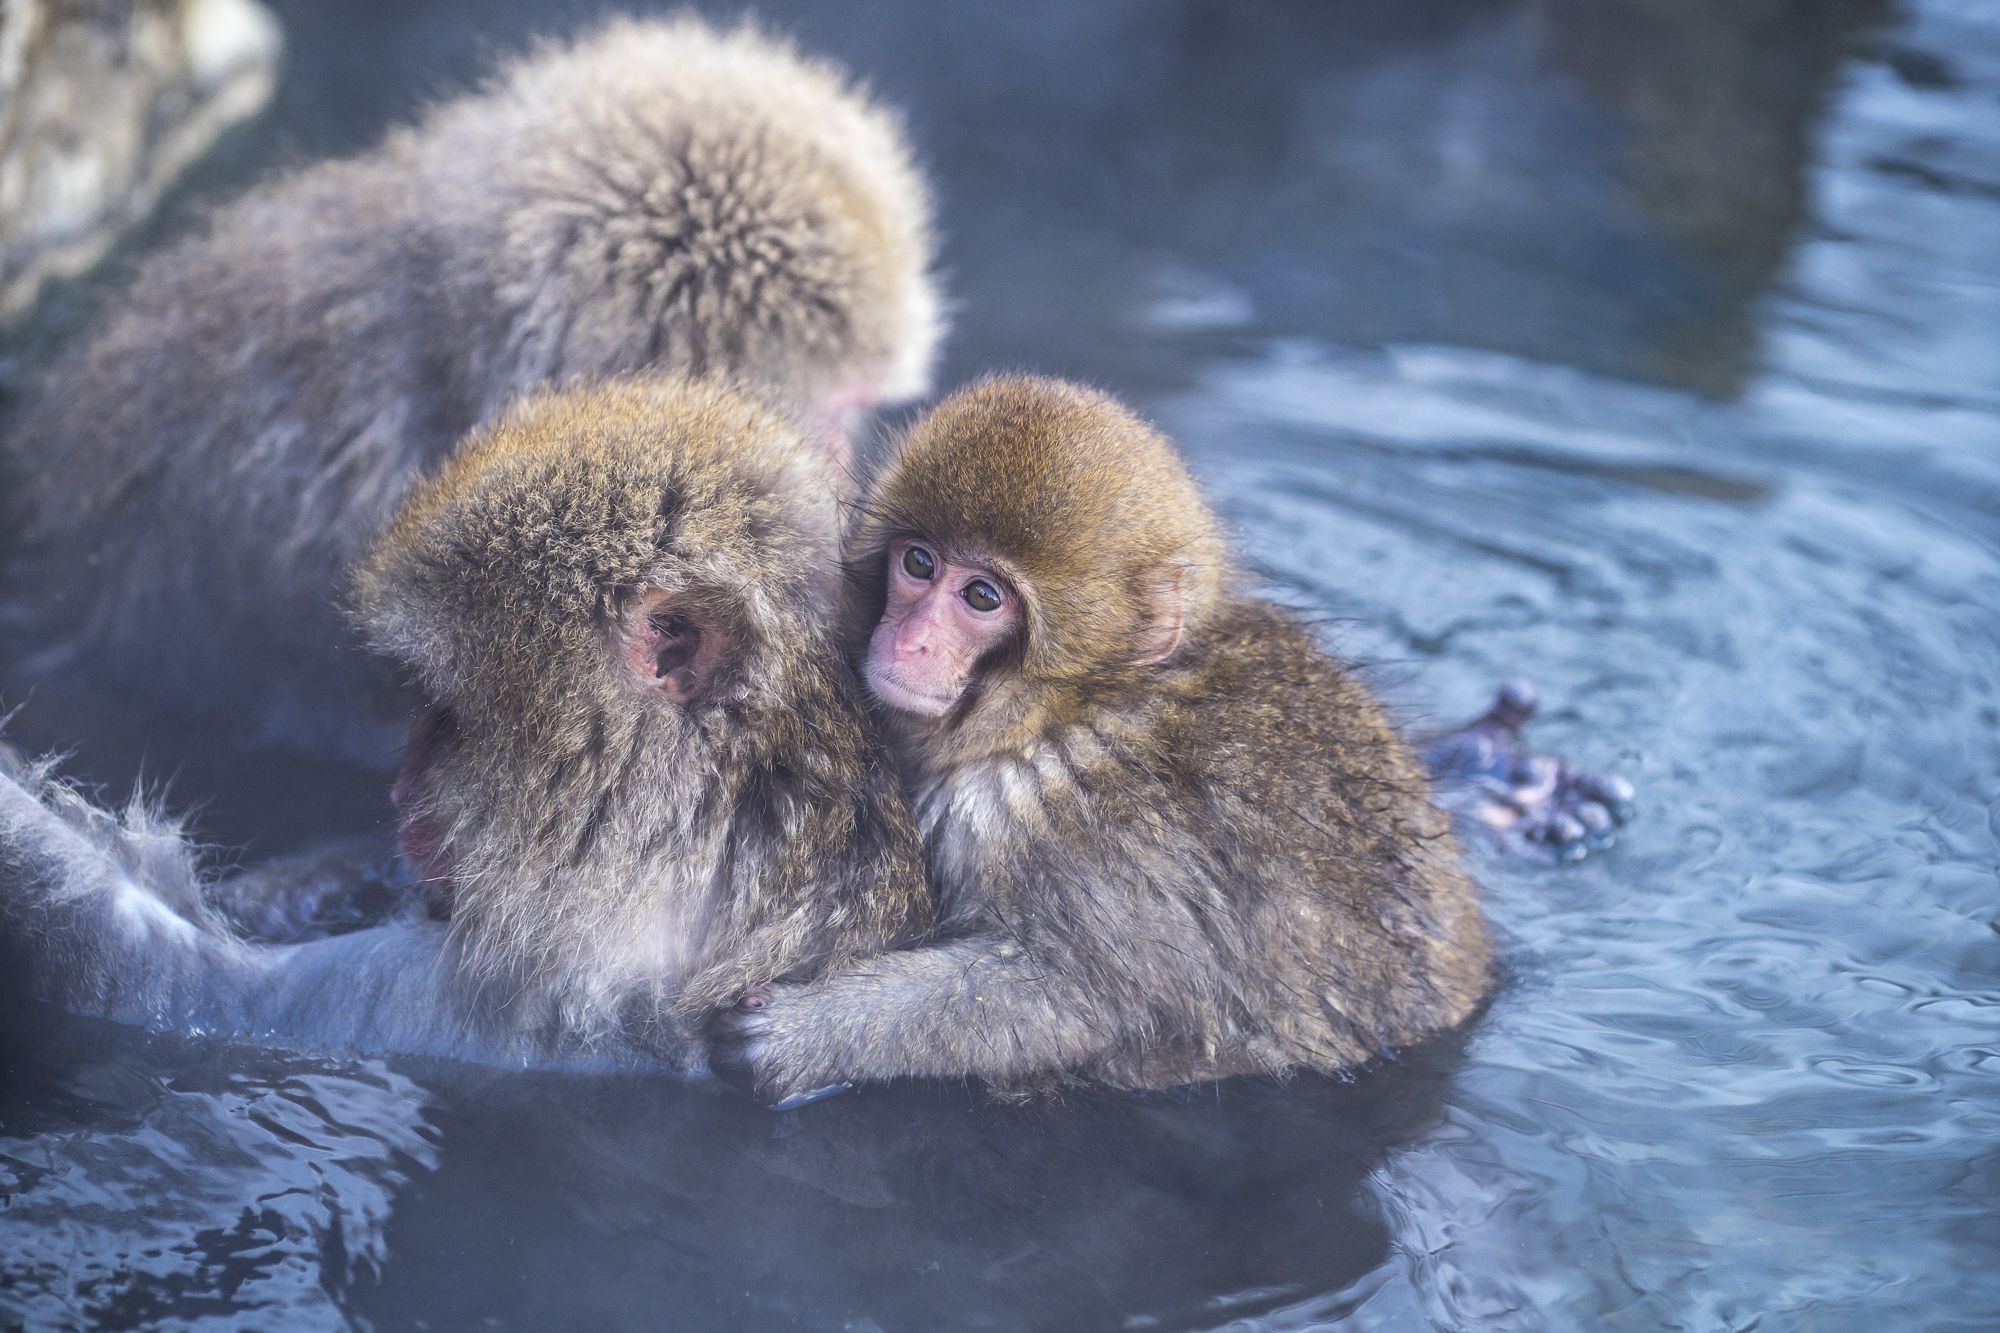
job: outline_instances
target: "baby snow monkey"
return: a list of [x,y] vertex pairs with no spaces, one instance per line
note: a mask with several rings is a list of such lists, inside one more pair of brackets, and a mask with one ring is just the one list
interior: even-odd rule
[[1007,1091],[1074,1080],[1149,1089],[1240,1074],[1343,1070],[1466,1019],[1491,983],[1489,938],[1447,818],[1432,804],[1424,770],[1363,685],[1288,613],[1253,593],[1174,447],[1109,396],[1050,379],[993,379],[951,396],[914,429],[871,493],[850,550],[854,645],[867,686],[883,707],[916,807],[941,918],[936,940],[803,983],[759,986],[716,1020],[717,1066],[742,1072],[772,1101],[848,1081],[971,1075]]
[[833,464],[790,420],[714,384],[666,378],[536,395],[466,443],[438,478],[419,487],[363,569],[359,598],[370,636],[416,676],[427,698],[396,785],[404,852],[446,907],[447,925],[416,909],[365,929],[299,944],[255,944],[228,927],[213,902],[292,892],[252,870],[222,886],[203,885],[179,831],[136,809],[115,817],[0,751],[0,983],[84,1014],[324,1049],[407,1052],[511,1063],[605,1063],[702,1070],[707,1015],[773,975],[804,979],[922,935],[932,919],[918,837],[889,752],[874,735],[831,622],[839,591]]

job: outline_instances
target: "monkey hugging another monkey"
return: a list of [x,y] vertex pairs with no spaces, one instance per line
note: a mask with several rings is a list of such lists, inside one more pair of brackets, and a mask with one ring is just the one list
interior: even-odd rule
[[[830,73],[760,39],[683,24],[621,24],[574,48],[546,51],[363,158],[305,172],[225,211],[211,234],[149,265],[127,309],[33,401],[16,455],[36,519],[16,575],[52,599],[47,662],[145,663],[166,691],[218,692],[205,664],[252,661],[246,641],[318,664],[278,682],[246,678],[236,702],[291,738],[372,726],[397,700],[388,669],[345,657],[336,586],[355,563],[354,624],[425,696],[395,786],[404,859],[417,882],[384,920],[292,942],[243,922],[306,924],[359,878],[313,888],[266,870],[208,884],[178,829],[137,805],[116,816],[13,757],[0,773],[0,953],[18,990],[92,1015],[329,1048],[733,1073],[776,1104],[861,1080],[974,1076],[1007,1093],[1083,1080],[1142,1089],[1243,1074],[1344,1070],[1467,1018],[1490,984],[1490,949],[1472,885],[1422,766],[1361,683],[1292,618],[1253,592],[1173,446],[1108,397],[1049,379],[993,379],[951,396],[911,431],[846,526],[842,410],[921,389],[937,339],[926,200],[893,123]],[[1492,715],[1436,751],[1509,795],[1519,710]],[[1560,768],[1537,808],[1609,810],[1618,788]]]
[[746,1072],[764,1096],[781,1100],[847,1081],[974,1075],[1002,1088],[1032,1088],[1080,1076],[1128,1088],[1154,1088],[1241,1074],[1344,1069],[1465,1019],[1488,989],[1491,947],[1446,817],[1430,803],[1426,775],[1363,686],[1290,617],[1250,590],[1172,445],[1107,396],[1051,380],[998,378],[952,395],[916,427],[867,499],[852,549],[854,646],[872,695],[884,705],[924,833],[940,914],[939,939],[806,982],[760,987],[717,1021],[719,1063]]
[[[1469,1016],[1489,984],[1489,942],[1445,816],[1430,804],[1423,770],[1362,687],[1289,618],[1245,589],[1206,506],[1170,445],[1107,397],[1049,380],[995,380],[954,395],[916,428],[866,503],[842,589],[832,462],[785,418],[715,384],[670,377],[531,397],[416,491],[361,571],[357,601],[369,637],[416,675],[428,697],[397,785],[405,853],[433,893],[388,923],[301,945],[245,941],[216,910],[176,832],[135,811],[115,820],[30,768],[0,787],[0,908],[13,977],[37,997],[113,1018],[331,1045],[506,1059],[702,1065],[702,1021],[713,1014],[714,1061],[780,1104],[863,1079],[975,1076],[1009,1092],[1083,1079],[1142,1089],[1248,1073],[1346,1069]],[[885,708],[894,753],[873,733],[835,625],[844,594],[868,689]]]

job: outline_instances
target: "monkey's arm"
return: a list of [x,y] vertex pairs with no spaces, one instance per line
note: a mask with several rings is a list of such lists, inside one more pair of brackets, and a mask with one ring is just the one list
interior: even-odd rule
[[1059,969],[1045,967],[1019,945],[1000,936],[977,936],[876,956],[848,971],[805,984],[761,986],[713,1022],[711,1060],[717,1071],[749,1078],[761,1098],[774,1104],[833,1085],[908,1077],[979,1078],[1001,1086],[1019,1085],[1090,1065],[1116,1044],[1122,1033],[1096,1016],[1104,1011]]
[[[178,827],[137,803],[118,813],[103,810],[51,777],[47,764],[22,763],[0,744],[0,989],[79,1013],[164,1030],[244,1037],[305,1049],[434,1055],[509,1063],[569,1056],[590,1064],[597,1047],[544,1041],[559,1006],[536,995],[493,997],[469,980],[443,925],[406,916],[374,928],[294,946],[246,942],[209,904],[192,849]],[[255,894],[254,870],[231,893]]]

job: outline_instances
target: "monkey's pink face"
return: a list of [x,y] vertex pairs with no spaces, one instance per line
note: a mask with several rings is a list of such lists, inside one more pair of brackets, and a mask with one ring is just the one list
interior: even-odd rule
[[890,707],[919,716],[938,717],[948,713],[964,694],[980,661],[1016,633],[1022,616],[1018,596],[1004,580],[987,568],[948,561],[922,540],[904,540],[891,545],[888,554],[886,605],[870,642],[864,673],[873,694]]

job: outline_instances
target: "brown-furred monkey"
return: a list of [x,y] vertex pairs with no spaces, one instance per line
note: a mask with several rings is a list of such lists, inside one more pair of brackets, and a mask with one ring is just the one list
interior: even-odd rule
[[835,463],[787,417],[713,383],[666,378],[541,394],[512,409],[415,492],[362,571],[357,597],[370,638],[416,676],[427,698],[397,784],[404,848],[450,916],[447,925],[412,902],[386,923],[301,944],[251,943],[215,907],[295,891],[252,870],[221,886],[205,885],[181,831],[138,806],[113,815],[0,749],[0,983],[78,1012],[161,1028],[243,1036],[309,1048],[434,1054],[487,1061],[704,1068],[706,1015],[772,975],[802,979],[924,934],[932,915],[915,827],[889,754],[869,727],[829,614],[839,598]]
[[717,1067],[745,1072],[761,1096],[778,1101],[848,1081],[971,1075],[1007,1092],[1078,1079],[1148,1089],[1240,1074],[1345,1069],[1466,1019],[1492,979],[1489,938],[1447,818],[1432,802],[1425,771],[1364,686],[1292,616],[1249,590],[1214,517],[1171,444],[1106,395],[1049,379],[1001,378],[956,393],[916,426],[870,492],[850,549],[854,611],[850,637],[903,761],[941,907],[938,938],[807,982],[760,986],[715,1021]]
[[314,166],[255,189],[216,213],[203,233],[146,261],[128,287],[108,295],[104,326],[57,361],[0,432],[23,537],[8,563],[17,687],[87,671],[152,700],[225,717],[253,739],[369,760],[389,753],[408,706],[387,666],[364,651],[341,615],[344,582],[416,477],[525,390],[653,369],[735,376],[816,425],[837,448],[844,413],[925,391],[941,328],[927,193],[894,115],[853,88],[843,74],[747,27],[725,32],[684,20],[618,20],[573,45],[547,45],[506,66],[480,91],[442,103],[362,156]]

